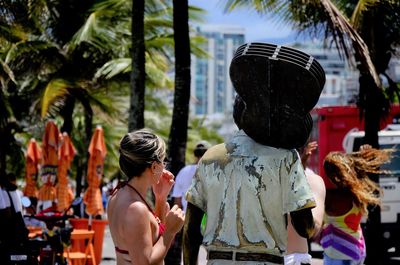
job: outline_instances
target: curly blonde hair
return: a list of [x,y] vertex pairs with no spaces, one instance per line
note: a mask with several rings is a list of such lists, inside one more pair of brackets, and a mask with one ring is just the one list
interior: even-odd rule
[[367,213],[367,207],[369,204],[374,205],[381,205],[380,195],[383,193],[378,184],[371,180],[368,175],[384,173],[385,171],[379,169],[381,165],[391,160],[393,150],[389,149],[380,150],[373,148],[347,154],[339,152],[330,152],[326,157],[324,161],[324,169],[327,177],[339,188],[349,190],[353,196],[353,200],[356,205],[362,209],[364,213]]

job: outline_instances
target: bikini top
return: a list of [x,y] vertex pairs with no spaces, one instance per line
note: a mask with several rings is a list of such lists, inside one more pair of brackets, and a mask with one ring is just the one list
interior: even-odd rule
[[[114,195],[115,190],[119,190],[121,188],[125,186],[127,186],[137,193],[141,199],[145,204],[150,212],[152,213],[156,220],[158,224],[159,228],[159,234],[157,240],[158,240],[161,235],[165,232],[165,226],[154,212],[143,196],[138,192],[136,188],[135,188],[126,181],[119,184],[117,186],[113,192],[112,191],[112,195]],[[124,254],[129,254],[129,251],[121,249],[116,246],[115,247],[116,252],[118,252]]]

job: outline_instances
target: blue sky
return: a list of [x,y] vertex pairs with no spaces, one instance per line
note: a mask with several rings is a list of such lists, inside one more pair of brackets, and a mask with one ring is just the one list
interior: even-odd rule
[[204,23],[211,24],[227,24],[241,26],[246,29],[246,42],[270,39],[285,39],[296,34],[288,26],[274,20],[263,17],[253,11],[242,9],[233,11],[228,14],[224,12],[223,8],[226,1],[216,0],[189,0],[189,4],[205,9],[208,12],[204,20]]

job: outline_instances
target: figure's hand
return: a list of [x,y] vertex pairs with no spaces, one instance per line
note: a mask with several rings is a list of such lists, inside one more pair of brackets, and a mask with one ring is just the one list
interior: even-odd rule
[[174,205],[171,210],[167,213],[165,220],[166,232],[171,232],[169,233],[175,234],[179,232],[182,228],[184,223],[185,217],[185,215],[181,208],[180,208],[176,205]]
[[162,174],[158,183],[153,185],[152,188],[153,188],[153,192],[157,200],[166,200],[167,197],[174,183],[174,175],[169,171],[165,169],[164,169]]

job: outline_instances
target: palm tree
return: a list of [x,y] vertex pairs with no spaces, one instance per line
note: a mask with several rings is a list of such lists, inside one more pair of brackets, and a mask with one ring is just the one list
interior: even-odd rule
[[[360,70],[360,110],[365,112],[366,132],[366,142],[377,147],[377,135],[379,120],[384,114],[387,107],[387,100],[383,97],[384,91],[378,75],[385,75],[389,60],[394,53],[393,46],[399,43],[399,30],[394,30],[399,27],[398,21],[399,1],[357,0],[323,0],[319,1],[311,0],[304,1],[292,0],[271,1],[267,0],[254,0],[250,1],[238,0],[227,0],[225,9],[229,11],[242,6],[253,8],[262,14],[271,14],[294,26],[297,30],[319,37],[324,33],[325,39],[333,41],[340,54],[345,56]],[[366,93],[371,96],[373,102],[366,103]],[[383,19],[377,19],[382,12],[386,14]],[[394,95],[394,85],[388,92]],[[369,110],[374,113],[370,117]],[[386,40],[383,45],[382,38]],[[369,88],[365,89],[367,83]]]
[[[379,147],[377,131],[378,132],[380,128],[380,119],[388,112],[389,106],[389,102],[394,100],[394,96],[399,93],[397,86],[386,73],[391,58],[395,52],[395,47],[400,44],[400,1],[358,1],[351,14],[351,23],[359,33],[369,48],[372,61],[378,73],[383,77],[387,78],[389,87],[385,89],[378,87],[367,73],[360,71],[360,78],[359,107],[364,110],[365,118],[365,137],[364,141],[375,147]],[[385,249],[383,247],[380,207],[371,207],[369,210],[369,217],[367,221],[367,231],[366,235],[367,243],[367,264],[382,264]],[[370,176],[375,182],[379,182],[378,174]]]
[[[1,27],[5,32],[0,38],[1,50],[4,54],[5,62],[9,67],[13,74],[15,82],[8,82],[5,89],[12,100],[10,105],[15,113],[20,114],[14,118],[18,121],[27,120],[30,127],[34,127],[39,119],[39,111],[41,107],[41,116],[54,118],[62,116],[64,122],[62,129],[72,135],[73,121],[72,117],[78,103],[82,104],[85,115],[85,137],[83,141],[87,146],[90,140],[92,127],[93,111],[94,105],[106,112],[111,110],[111,104],[103,104],[102,100],[93,96],[99,89],[99,85],[92,81],[95,71],[108,60],[109,55],[94,44],[82,41],[77,41],[76,33],[86,18],[91,2],[71,1],[67,2],[63,1],[42,2],[37,5],[31,5],[25,1],[12,1],[12,5],[4,1],[1,10],[5,15],[0,19]],[[83,166],[86,156],[86,148],[80,154],[79,164]],[[80,174],[78,174],[78,193],[80,188]]]
[[[21,133],[26,125],[37,120],[37,115],[31,115],[31,99],[37,95],[37,91],[31,89],[32,73],[24,63],[23,59],[19,60],[13,60],[23,50],[27,50],[31,47],[36,51],[31,54],[31,60],[28,62],[35,68],[42,63],[46,65],[47,61],[44,55],[40,60],[37,55],[40,51],[45,50],[50,54],[55,50],[45,46],[42,41],[37,41],[33,36],[37,30],[36,21],[29,16],[30,11],[27,7],[24,1],[2,1],[0,4],[0,56],[1,68],[0,72],[1,88],[1,109],[0,114],[1,126],[1,145],[0,166],[1,178],[6,171],[12,171],[18,175],[22,175],[21,170],[17,171],[11,167],[23,168],[23,155],[17,156],[15,154],[22,154],[21,144],[16,138],[17,133]],[[24,45],[30,40],[30,45]],[[35,74],[40,75],[37,71]]]

